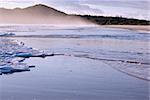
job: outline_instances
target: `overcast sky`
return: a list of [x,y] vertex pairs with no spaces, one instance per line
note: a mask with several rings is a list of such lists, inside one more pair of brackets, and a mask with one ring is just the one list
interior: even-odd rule
[[0,7],[9,8],[13,8],[20,7],[22,8],[36,4],[42,3],[52,7],[70,14],[81,14],[96,15],[113,16],[120,16],[133,18],[144,19],[150,19],[150,0],[0,0]]

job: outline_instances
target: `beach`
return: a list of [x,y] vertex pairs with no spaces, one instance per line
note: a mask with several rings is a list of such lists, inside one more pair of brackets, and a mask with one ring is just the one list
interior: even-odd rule
[[105,27],[114,28],[119,28],[132,30],[145,33],[150,33],[150,26],[148,25],[105,25],[101,27]]
[[[53,53],[55,56],[45,57],[46,58],[37,57],[33,57],[27,58],[22,62],[28,65],[34,65],[35,67],[28,71],[10,74],[5,74],[0,76],[0,98],[3,100],[11,99],[12,100],[49,100],[49,98],[56,100],[100,100],[98,99],[107,100],[145,100],[149,100],[149,58],[149,34],[143,34],[143,32],[133,31],[124,29],[114,28],[85,27],[69,27],[31,26],[5,26],[5,28],[0,27],[2,32],[12,32],[16,35],[3,37],[9,40],[19,41],[24,43],[24,47],[32,48],[34,50],[42,51],[42,53]],[[54,54],[62,54],[60,55],[56,55]]]
[[0,100],[150,100],[150,12],[150,0],[72,0],[0,0]]

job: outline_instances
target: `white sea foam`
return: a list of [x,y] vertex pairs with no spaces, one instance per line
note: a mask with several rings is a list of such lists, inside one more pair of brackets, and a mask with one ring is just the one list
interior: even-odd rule
[[[38,56],[42,54],[38,51],[28,47],[25,47],[22,42],[20,42],[13,40],[8,39],[0,37],[0,74],[8,74],[16,72],[28,71],[31,69],[28,69],[32,66],[29,66],[24,63],[23,62],[28,55],[28,58],[30,54],[30,57],[34,56]],[[17,56],[19,55],[23,55],[21,57]]]

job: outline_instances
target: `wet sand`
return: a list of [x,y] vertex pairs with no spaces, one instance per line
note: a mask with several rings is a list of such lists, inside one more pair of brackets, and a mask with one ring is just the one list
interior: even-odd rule
[[[114,69],[114,67],[120,68],[126,72],[137,73],[136,75],[142,74],[143,75],[149,75],[147,68],[147,66],[138,64],[133,64],[110,62],[103,60],[98,60],[86,58],[86,57],[101,58],[110,59],[135,60],[141,62],[149,62],[148,58],[149,56],[149,35],[126,30],[118,29],[101,29],[93,28],[86,30],[88,28],[78,28],[76,29],[69,29],[53,30],[49,29],[45,31],[41,30],[33,32],[31,34],[38,35],[45,34],[50,35],[57,34],[61,36],[56,38],[46,37],[20,37],[12,37],[11,39],[18,40],[24,42],[26,46],[35,48],[39,50],[44,50],[44,52],[61,53],[65,54],[65,56],[58,56],[43,58],[34,58],[26,59],[25,62],[29,65],[33,65],[37,66],[29,71],[31,72],[16,73],[9,75],[2,75],[0,79],[0,100],[50,100],[48,99],[57,100],[114,100],[149,100],[149,81],[143,80],[141,79]],[[75,35],[80,35],[87,36],[86,38],[66,38],[60,37],[65,34],[70,34]],[[30,32],[24,32],[20,33],[15,32],[19,35],[20,34],[31,35]],[[95,36],[88,36],[94,34]],[[73,55],[79,56],[77,57]]]
[[31,71],[22,73],[4,76],[1,77],[0,84],[1,82],[0,88],[1,100],[36,100],[50,100],[48,99],[57,100],[101,100],[99,99],[106,100],[148,100],[148,82],[146,81],[135,78],[122,73],[115,70],[106,64],[102,62],[87,59],[83,58],[67,57],[61,56],[57,56],[55,57],[51,57],[44,59],[38,58],[34,58],[26,60],[26,63],[36,65],[37,67]]
[[113,28],[119,28],[132,30],[140,32],[149,33],[150,33],[150,25],[105,25],[100,27]]
[[[148,81],[142,80],[128,75],[118,71],[114,69],[108,64],[104,61],[99,61],[90,59],[82,58],[78,58],[71,56],[56,56],[50,57],[44,59],[40,58],[31,58],[26,60],[25,63],[37,66],[29,72],[19,73],[14,74],[10,75],[2,76],[0,81],[1,83],[0,92],[1,96],[0,96],[2,100],[8,100],[6,99],[17,100],[42,100],[50,100],[48,99],[57,100],[101,100],[99,99],[106,100],[148,100],[149,92],[149,85]],[[87,47],[94,47],[100,43],[95,40],[87,40],[87,41],[78,39],[68,39],[36,38],[14,38],[23,41],[26,45],[31,46],[40,50],[48,50],[58,52],[65,52],[63,48],[69,49],[69,47],[76,48],[81,45]],[[108,46],[106,46],[106,40],[104,41],[99,46],[109,50],[110,46],[115,49],[118,45],[112,43]],[[127,47],[120,51],[127,49]],[[136,48],[130,48],[133,50]],[[137,47],[138,49],[138,42]]]

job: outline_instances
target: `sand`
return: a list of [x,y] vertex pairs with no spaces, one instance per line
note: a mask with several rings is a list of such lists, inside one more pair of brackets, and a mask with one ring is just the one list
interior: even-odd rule
[[[149,73],[149,65],[141,64],[144,62],[149,62],[149,49],[147,41],[150,36],[150,34],[139,34],[138,32],[134,32],[126,30],[111,29],[87,28],[79,28],[70,30],[69,28],[63,30],[43,30],[39,27],[35,29],[36,31],[31,32],[27,32],[23,31],[21,34],[47,34],[45,33],[54,34],[62,33],[59,35],[70,34],[75,34],[79,36],[82,35],[86,35],[90,37],[84,38],[41,38],[29,37],[31,38],[23,37],[19,37],[8,38],[11,40],[13,39],[24,43],[24,46],[35,48],[38,50],[46,52],[52,52],[55,54],[62,53],[66,56],[58,56],[42,58],[30,58],[25,60],[24,63],[28,65],[35,65],[36,67],[30,71],[26,71],[21,73],[16,73],[9,75],[2,75],[0,78],[0,98],[3,100],[11,99],[16,100],[35,100],[50,100],[48,99],[57,100],[100,100],[98,99],[107,100],[118,100],[122,99],[127,100],[148,100],[149,96],[149,82],[145,80],[141,80],[143,76],[148,78]],[[140,62],[142,63],[128,62],[131,60]],[[91,37],[89,35],[96,35],[96,37]],[[17,31],[22,29],[18,27],[16,30]],[[20,32],[14,32],[14,33],[19,35]],[[108,59],[113,59],[110,61],[106,60]],[[120,61],[122,58],[125,61]],[[33,29],[31,26],[29,29]],[[41,31],[37,31],[38,28]],[[47,27],[43,28],[47,29]],[[119,61],[115,61],[118,59]]]
[[139,32],[150,33],[150,25],[105,25],[101,27],[114,28],[119,28],[131,30],[138,31]]

